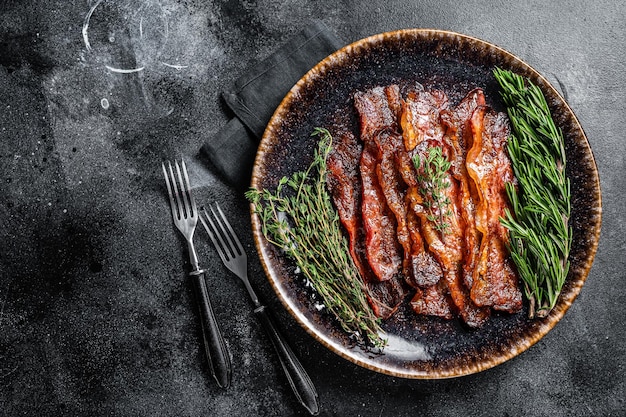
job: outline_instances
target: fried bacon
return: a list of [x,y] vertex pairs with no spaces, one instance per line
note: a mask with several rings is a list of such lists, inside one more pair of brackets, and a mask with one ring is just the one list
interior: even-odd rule
[[[369,91],[355,94],[355,106],[359,114],[361,138],[365,146],[361,156],[360,166],[363,192],[362,213],[366,236],[366,250],[369,263],[376,276],[382,281],[390,279],[395,275],[399,273],[402,261],[401,246],[397,234],[396,218],[386,199],[385,190],[391,198],[392,206],[396,191],[383,171],[386,167],[381,167],[382,160],[388,152],[390,136],[396,128],[396,116],[390,107],[385,88],[378,87]],[[381,176],[389,181],[381,182]]]
[[[415,313],[449,319],[457,315],[470,327],[479,327],[489,318],[492,309],[513,312],[521,309],[521,293],[516,273],[508,254],[508,231],[498,222],[508,204],[504,184],[514,180],[504,145],[508,134],[508,121],[504,114],[495,113],[487,107],[482,89],[473,90],[455,107],[451,107],[446,94],[438,90],[427,91],[417,83],[401,95],[398,85],[372,88],[354,95],[354,104],[359,119],[358,137],[344,129],[338,133],[329,160],[328,186],[349,240],[350,253],[363,278],[371,305],[378,316],[386,318],[393,314],[409,293],[414,292],[409,304]],[[445,214],[446,231],[439,228],[426,201],[424,178],[413,165],[412,156],[426,157],[432,147],[439,147],[452,166],[444,175],[449,186],[442,190],[446,201],[434,209]]]
[[409,92],[403,107],[401,117],[401,124],[405,148],[410,153],[414,148],[425,140],[433,140],[438,141],[443,137],[444,129],[440,121],[440,114],[442,110],[447,109],[448,105],[448,101],[447,97],[443,92],[436,90],[429,92],[424,90],[419,84]]
[[349,250],[356,266],[364,277],[367,270],[363,264],[359,246],[362,241],[360,237],[361,230],[360,213],[360,183],[358,162],[363,149],[351,132],[346,131],[335,135],[332,151],[328,158],[327,164],[329,171],[327,179],[329,188],[341,222],[348,236]]
[[[407,205],[419,221],[419,231],[430,253],[436,258],[441,268],[444,280],[443,284],[436,283],[422,292],[418,291],[412,301],[411,305],[416,313],[448,317],[447,311],[440,308],[443,298],[433,296],[447,294],[446,300],[449,305],[448,310],[454,309],[469,326],[478,327],[489,317],[489,310],[478,307],[470,298],[468,289],[461,283],[465,228],[466,223],[462,215],[461,201],[459,201],[459,183],[452,175],[452,170],[446,174],[445,181],[450,184],[443,192],[449,203],[445,206],[435,208],[442,213],[448,213],[446,220],[449,226],[445,232],[438,230],[427,212],[421,190],[425,186],[410,178],[408,182]],[[447,96],[439,90],[428,91],[418,88],[409,92],[405,101],[401,118],[401,124],[406,151],[423,159],[427,156],[428,150],[433,147],[440,147],[443,153],[449,161],[456,161],[458,152],[450,141],[447,135],[447,127],[443,120],[450,119],[447,124],[455,124],[450,118]]]
[[350,131],[344,131],[335,136],[332,151],[328,158],[328,186],[337,209],[340,220],[347,234],[351,256],[364,281],[369,302],[378,317],[387,318],[393,314],[408,294],[408,290],[400,276],[396,276],[384,282],[380,282],[368,266],[365,250],[365,232],[363,226],[361,212],[361,184],[359,164],[362,146]]
[[398,274],[401,262],[400,248],[397,239],[393,214],[386,203],[385,196],[378,182],[377,169],[377,161],[373,150],[367,147],[363,151],[361,156],[360,167],[362,183],[362,214],[366,237],[365,242],[367,257],[370,266],[379,280],[386,281]]
[[[420,184],[415,187],[411,187],[408,196],[408,204],[410,208],[420,219],[421,233],[430,251],[440,263],[452,306],[468,325],[472,327],[480,327],[489,316],[489,309],[479,307],[471,300],[469,289],[462,284],[462,267],[464,243],[465,223],[461,214],[462,210],[459,199],[459,183],[449,170],[444,181],[450,184],[442,192],[449,204],[436,208],[438,212],[446,213],[445,221],[449,227],[444,231],[438,230],[435,224],[429,217],[420,189],[424,185]],[[427,156],[428,149],[439,146],[448,160],[454,160],[454,150],[446,139],[442,128],[434,129],[427,128],[421,124],[433,124],[432,120],[439,118],[439,109],[433,109],[428,118],[419,117],[403,120],[403,132],[429,132],[430,136],[424,135],[412,151],[423,159]],[[414,97],[408,96],[406,104],[408,109],[423,106],[414,104],[414,100],[423,100],[424,93]]]
[[481,234],[477,260],[472,276],[471,297],[477,305],[490,306],[497,310],[512,312],[520,311],[522,304],[522,296],[518,283],[518,279],[511,261],[508,256],[506,247],[509,242],[509,233],[499,220],[504,214],[508,199],[506,194],[505,183],[512,182],[514,178],[510,162],[504,146],[509,130],[507,120],[504,114],[498,114],[484,106],[480,106],[472,113],[471,124],[473,143],[467,154],[467,168],[469,175],[475,183],[478,197],[476,204],[476,228]]
[[[355,105],[359,113],[363,140],[372,150],[368,158],[373,154],[377,154],[377,176],[378,184],[385,198],[379,204],[385,204],[395,217],[396,230],[395,241],[399,242],[403,253],[402,260],[402,270],[407,283],[415,287],[435,284],[441,277],[441,269],[432,255],[426,252],[420,234],[412,232],[407,216],[406,196],[407,188],[403,180],[403,175],[412,175],[412,163],[404,146],[399,124],[400,113],[404,109],[398,85],[378,87],[355,96]],[[365,215],[363,220],[366,224],[371,220]],[[370,177],[363,176],[364,185]],[[391,231],[387,229],[389,233],[388,237],[392,240]]]
[[477,192],[475,184],[468,175],[466,164],[467,150],[472,143],[471,117],[477,107],[485,105],[485,98],[481,89],[474,89],[463,98],[453,111],[446,113],[442,119],[446,127],[446,138],[453,151],[451,173],[458,182],[459,186],[458,195],[459,205],[465,230],[464,238],[463,271],[463,280],[467,288],[471,288],[473,272],[476,264],[480,244],[479,239],[479,233],[476,228],[475,217],[475,202],[477,198]]
[[453,313],[447,292],[447,286],[443,280],[438,283],[429,286],[423,289],[417,288],[416,293],[410,302],[410,305],[414,312],[418,314],[441,317],[445,319],[449,319],[453,318]]

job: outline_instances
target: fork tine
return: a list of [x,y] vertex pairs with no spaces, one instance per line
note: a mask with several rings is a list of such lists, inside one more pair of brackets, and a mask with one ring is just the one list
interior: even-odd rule
[[[219,245],[215,245],[217,249],[223,256],[223,260],[225,259],[226,262],[235,257],[236,255],[233,250],[231,245],[224,240],[225,235],[219,231],[218,227],[216,226],[217,218],[215,218],[215,223],[208,214],[205,209],[204,211],[206,218],[210,225],[213,233],[219,242]],[[211,209],[212,213],[214,211]]]
[[209,222],[211,221],[206,211],[203,208],[204,216],[201,215],[199,216],[200,220],[208,234],[211,240],[219,255],[223,262],[227,262],[227,259],[216,237],[215,231],[213,229],[213,225],[209,226],[205,220],[205,216]]
[[214,223],[219,226],[219,230],[221,231],[220,235],[225,243],[225,244],[233,258],[239,255],[238,254],[232,242],[232,241],[219,217],[216,214],[212,206],[210,209],[213,216]]
[[175,161],[175,165],[177,177],[177,181],[180,188],[179,200],[181,203],[181,216],[185,218],[191,217],[190,208],[189,209],[190,204],[188,200],[188,193],[185,182],[182,175],[180,166],[178,162],[179,161]]
[[[180,182],[184,200],[186,213],[189,217],[193,217],[197,215],[196,211],[196,207],[191,188],[187,170],[184,160],[181,160],[181,163],[183,176],[181,178],[181,170],[178,170],[179,180]],[[176,168],[178,169],[178,163]]]
[[[240,255],[244,254],[244,250],[242,245],[231,225],[227,219],[217,201],[215,205],[219,213],[221,218],[221,222],[220,223],[219,218],[213,209],[214,208],[210,208],[213,214],[220,224],[220,226],[225,235],[228,237],[232,245],[231,247],[236,248],[239,256]],[[224,224],[227,228],[229,233],[228,234],[224,228]]]
[[[181,194],[179,190],[179,184],[176,179],[171,163],[168,162],[171,181],[172,183],[175,200],[177,207],[176,211],[178,219],[185,218],[184,203],[181,199]],[[175,160],[175,165],[178,170],[178,165]]]
[[162,167],[163,173],[167,188],[169,199],[170,204],[172,212],[176,211],[175,210],[174,204],[173,200],[174,198],[172,194],[172,188],[170,184],[170,180],[164,162],[162,162]]
[[182,162],[184,175],[185,179],[186,185],[188,192],[189,201],[192,213],[193,216],[197,216],[196,203],[193,194],[188,175],[188,172],[184,160],[180,162]]
[[175,179],[171,164],[168,160],[169,173],[163,162],[162,164],[163,172],[164,174],[169,196],[172,214],[175,219],[181,219],[180,207],[180,203]]

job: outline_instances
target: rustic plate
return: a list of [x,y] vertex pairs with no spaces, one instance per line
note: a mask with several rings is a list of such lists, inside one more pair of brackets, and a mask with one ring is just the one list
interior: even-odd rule
[[289,92],[273,116],[265,132],[256,158],[251,186],[260,189],[273,189],[281,177],[302,169],[311,162],[316,139],[309,136],[315,127],[331,126],[337,122],[351,124],[355,129],[357,119],[351,103],[354,92],[378,85],[420,83],[427,87],[445,90],[453,105],[474,87],[483,87],[489,104],[498,110],[504,110],[492,72],[495,66],[511,70],[528,77],[541,87],[547,97],[557,123],[565,134],[569,176],[572,185],[573,211],[571,222],[574,232],[570,272],[557,306],[547,318],[539,320],[527,320],[527,308],[515,315],[495,314],[482,329],[469,330],[458,322],[416,316],[406,307],[383,324],[389,336],[389,344],[382,355],[374,355],[352,345],[349,340],[328,317],[315,308],[292,264],[261,235],[259,218],[252,213],[253,230],[258,251],[268,277],[280,300],[297,321],[318,341],[341,356],[361,366],[379,372],[404,378],[444,378],[471,374],[497,365],[525,351],[547,333],[563,316],[579,293],[586,279],[598,245],[601,221],[601,193],[596,164],[584,132],[572,111],[551,84],[534,69],[510,53],[494,45],[472,37],[446,31],[414,29],[384,33],[364,39],[347,46],[326,58],[305,75]]

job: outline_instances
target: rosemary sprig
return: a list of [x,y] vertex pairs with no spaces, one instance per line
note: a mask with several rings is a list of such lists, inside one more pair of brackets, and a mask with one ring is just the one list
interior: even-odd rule
[[496,67],[494,74],[501,88],[501,94],[506,106],[512,126],[512,133],[508,139],[507,147],[515,175],[519,183],[518,189],[512,184],[507,184],[507,191],[512,207],[512,212],[507,210],[501,222],[511,233],[511,255],[524,282],[526,295],[530,302],[529,317],[546,317],[555,306],[569,270],[569,255],[572,239],[572,230],[568,223],[571,213],[570,182],[565,173],[566,159],[563,134],[555,125],[545,98],[539,87],[521,76]]
[[427,211],[427,219],[434,223],[435,228],[440,234],[442,242],[445,242],[445,235],[449,232],[450,224],[447,220],[452,214],[449,206],[451,202],[444,191],[451,186],[446,174],[452,165],[443,154],[442,148],[435,146],[427,149],[426,156],[421,158],[419,154],[415,154],[412,159],[417,172],[417,178],[420,185],[419,191],[423,198],[423,203],[424,207]]
[[259,216],[263,234],[268,241],[282,249],[287,256],[294,260],[298,268],[315,290],[330,313],[336,317],[343,330],[356,337],[358,343],[379,348],[385,345],[384,334],[380,326],[380,319],[376,317],[367,301],[364,283],[349,253],[347,240],[341,232],[339,218],[326,188],[327,167],[326,163],[332,144],[332,136],[326,129],[316,128],[312,135],[320,137],[313,161],[306,171],[296,172],[290,177],[281,178],[275,191],[252,189],[246,192],[246,196],[253,205],[255,213]]

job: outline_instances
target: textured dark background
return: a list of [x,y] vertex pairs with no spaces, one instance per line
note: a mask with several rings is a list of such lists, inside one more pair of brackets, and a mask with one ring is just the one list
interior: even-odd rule
[[[222,391],[209,379],[200,347],[196,313],[184,273],[186,254],[171,221],[159,165],[163,159],[187,158],[199,201],[218,199],[228,211],[249,253],[254,254],[247,205],[241,195],[222,183],[197,156],[200,145],[229,120],[218,93],[249,65],[263,59],[313,17],[321,20],[348,43],[382,31],[414,27],[449,29],[482,38],[517,54],[559,86],[586,131],[599,168],[603,192],[603,232],[595,263],[580,295],[559,325],[527,352],[491,370],[461,378],[435,381],[401,380],[362,369],[325,350],[295,323],[272,293],[256,257],[252,257],[252,280],[272,309],[319,391],[323,416],[602,416],[626,414],[624,253],[626,249],[625,226],[625,86],[626,10],[620,1],[357,1],[353,0],[289,1],[102,1],[89,21],[89,51],[82,36],[85,19],[95,2],[56,0],[1,0],[0,13],[0,415],[137,416],[276,416],[305,415],[291,393],[265,335],[255,320],[242,286],[224,271],[210,247],[199,244],[200,258],[209,269],[211,293],[235,365],[232,387]],[[144,70],[128,75],[114,70],[140,67]]]

